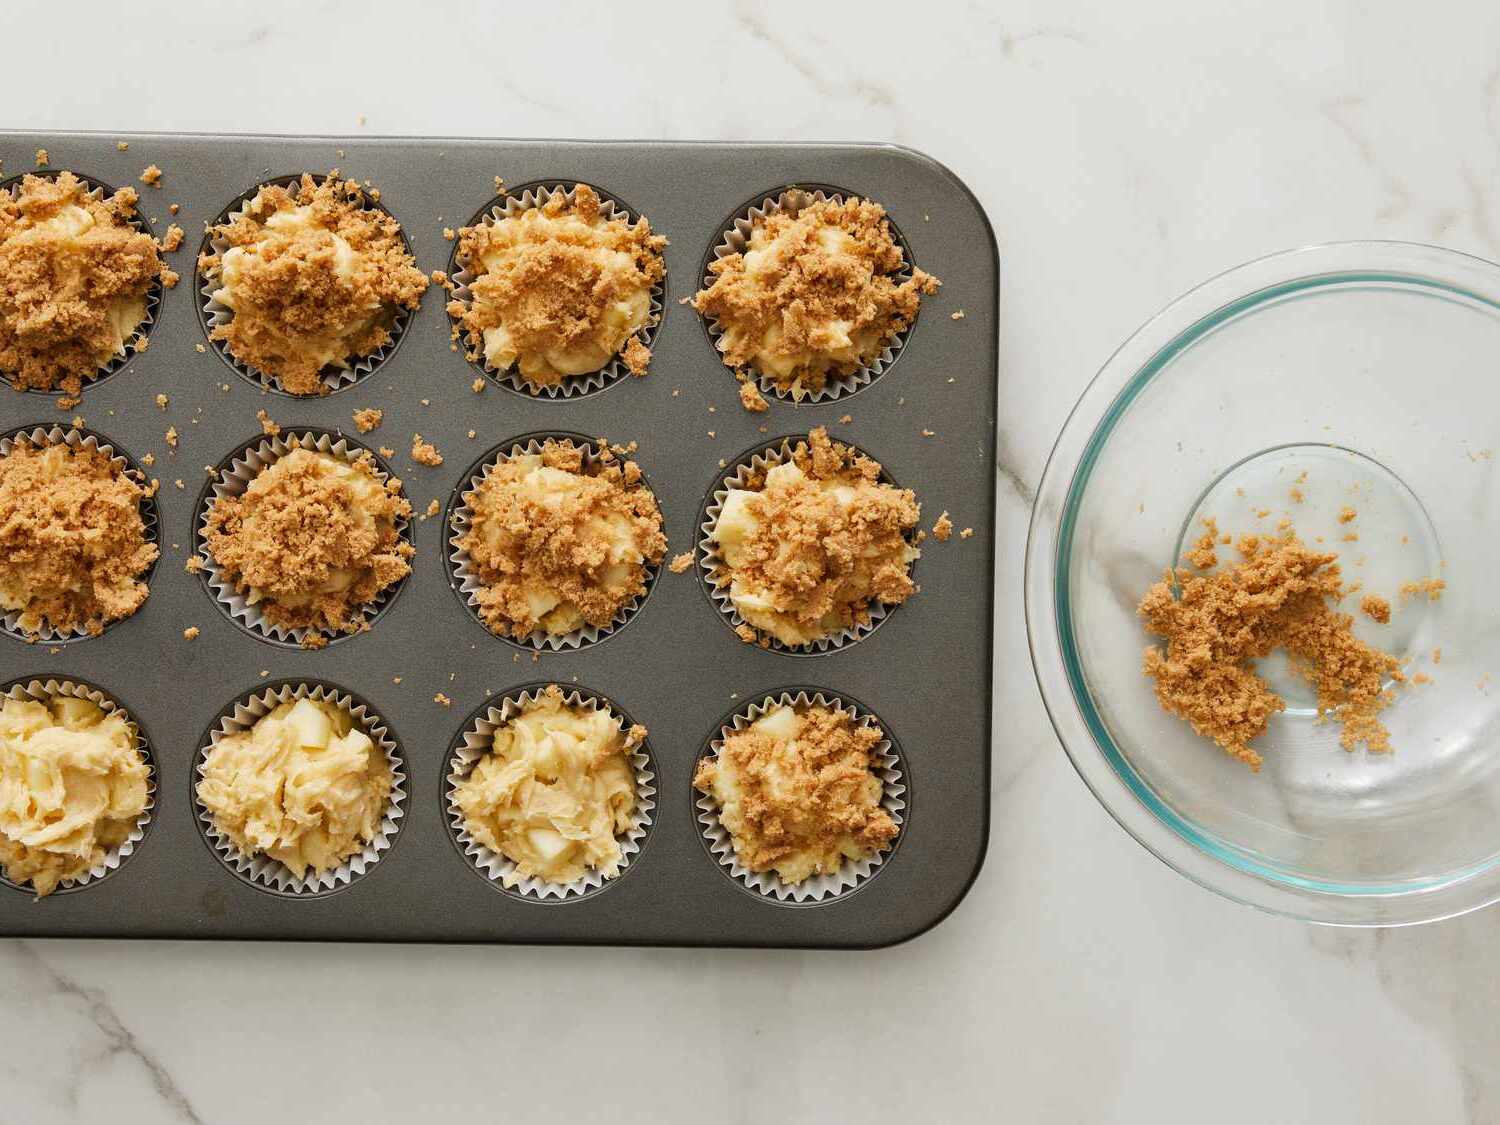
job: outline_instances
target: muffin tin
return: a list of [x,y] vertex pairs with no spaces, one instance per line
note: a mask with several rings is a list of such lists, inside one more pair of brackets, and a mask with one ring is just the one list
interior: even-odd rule
[[[929,157],[896,146],[306,138],[0,133],[5,177],[31,170],[36,149],[47,148],[55,164],[116,187],[135,183],[154,234],[177,221],[189,235],[168,261],[183,279],[163,296],[148,347],[66,413],[46,396],[0,392],[0,432],[83,417],[88,428],[135,461],[154,453],[162,550],[145,607],[101,636],[58,646],[0,637],[0,680],[71,679],[98,684],[149,729],[159,779],[150,830],[133,855],[105,880],[41,900],[0,885],[0,935],[765,946],[866,948],[894,944],[931,928],[962,900],[982,863],[988,834],[999,259],[988,220],[966,186]],[[333,169],[381,189],[380,203],[399,219],[423,271],[448,270],[454,245],[441,236],[491,205],[496,174],[515,184],[583,181],[639,209],[669,241],[663,316],[648,377],[618,379],[588,396],[529,397],[486,383],[451,344],[445,292],[434,285],[384,362],[354,385],[317,400],[264,391],[232,370],[203,336],[193,258],[205,225],[254,185],[286,174]],[[456,491],[480,457],[530,434],[596,435],[631,443],[662,508],[671,556],[699,549],[699,517],[726,469],[748,451],[821,425],[875,457],[922,501],[925,529],[946,509],[973,538],[926,542],[914,573],[922,591],[858,641],[819,654],[778,651],[740,643],[704,592],[701,568],[661,573],[628,624],[579,649],[528,651],[488,633],[453,591],[445,522]],[[916,263],[944,281],[879,379],[832,401],[747,413],[697,314],[680,304],[744,203],[805,183],[867,196],[884,204]],[[366,633],[312,652],[248,633],[221,611],[201,578],[185,570],[208,468],[260,436],[259,409],[287,430],[327,430],[397,452],[389,461],[419,515],[436,499],[440,515],[412,521],[413,573]],[[590,894],[542,900],[497,891],[455,846],[443,804],[450,749],[477,707],[546,681],[607,697],[648,729],[656,800],[649,836],[621,876]],[[282,896],[226,870],[195,825],[192,766],[226,705],[279,683],[325,685],[368,702],[385,721],[406,766],[405,816],[391,845],[362,876],[323,895]],[[746,890],[709,852],[690,781],[695,763],[731,713],[786,691],[841,698],[878,719],[902,750],[905,820],[899,846],[860,887],[817,903],[784,902]],[[415,431],[444,454],[440,468],[418,467],[408,456]],[[371,405],[386,412],[380,429],[359,435],[350,414]],[[158,189],[136,183],[148,163],[164,170]],[[169,425],[181,435],[175,452],[163,440]]]

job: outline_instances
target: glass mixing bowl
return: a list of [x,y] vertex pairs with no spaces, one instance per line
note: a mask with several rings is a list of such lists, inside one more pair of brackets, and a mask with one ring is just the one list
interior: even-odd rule
[[[1368,242],[1319,246],[1280,254],[1231,270],[1185,295],[1139,330],[1110,359],[1076,405],[1049,459],[1032,516],[1025,577],[1028,630],[1038,682],[1060,739],[1086,785],[1133,837],[1180,873],[1232,899],[1302,919],[1348,925],[1400,925],[1459,914],[1500,899],[1500,609],[1489,605],[1484,573],[1500,569],[1500,265],[1421,244]],[[1159,706],[1141,664],[1149,638],[1135,610],[1140,598],[1197,534],[1203,516],[1214,516],[1225,532],[1268,531],[1287,518],[1306,542],[1339,552],[1344,578],[1391,600],[1391,621],[1377,625],[1346,598],[1356,634],[1405,661],[1409,678],[1381,717],[1390,730],[1393,753],[1341,750],[1337,724],[1319,721],[1311,691],[1274,656],[1259,666],[1289,705],[1253,744],[1265,761],[1255,774]],[[1399,595],[1400,585],[1431,578],[1447,583],[1439,599]]]

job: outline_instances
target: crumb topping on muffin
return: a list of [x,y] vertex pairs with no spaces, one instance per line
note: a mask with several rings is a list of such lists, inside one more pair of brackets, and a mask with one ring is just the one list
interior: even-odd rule
[[746,623],[788,645],[803,645],[868,622],[870,603],[901,604],[916,591],[908,570],[921,551],[909,540],[920,514],[913,492],[880,482],[881,465],[850,447],[832,440],[821,426],[811,432],[807,443],[798,443],[787,460],[729,490],[710,534],[723,560],[712,579],[721,588],[727,586],[732,604]]
[[363,850],[376,836],[395,783],[387,755],[360,729],[347,709],[325,701],[303,698],[282,703],[247,729],[220,737],[204,758],[195,792],[217,827],[244,855],[267,855],[286,866],[298,880],[310,870],[320,875]]
[[881,732],[871,725],[856,723],[851,714],[816,705],[794,708],[778,704],[747,727],[726,737],[718,753],[699,762],[693,784],[699,791],[712,796],[720,807],[720,820],[730,834],[739,863],[754,872],[773,871],[784,883],[796,885],[810,876],[836,873],[846,860],[865,859],[888,847],[899,828],[881,804],[883,784],[873,770]]
[[73,447],[61,442],[38,445],[19,438],[8,454],[0,458],[0,607],[19,614],[19,628],[32,634],[47,626],[63,634],[82,631],[97,635],[108,623],[132,615],[149,596],[146,582],[139,580],[159,555],[157,546],[148,541],[140,505],[149,493],[98,450]]
[[239,361],[279,380],[282,389],[299,396],[328,393],[319,373],[326,367],[344,369],[386,344],[398,309],[415,309],[429,283],[405,248],[396,219],[384,212],[362,206],[367,193],[353,180],[340,180],[334,172],[320,184],[306,173],[296,185],[264,185],[238,216],[209,230],[210,238],[229,244],[224,253],[202,255],[198,266],[214,286],[213,299],[233,311],[229,320],[210,331]]
[[632,826],[638,802],[630,753],[645,740],[647,731],[638,725],[624,731],[619,720],[608,708],[569,705],[557,684],[548,685],[541,698],[524,706],[518,715],[495,729],[491,748],[454,789],[453,798],[463,816],[466,831],[474,840],[512,861],[517,866],[501,877],[508,888],[531,876],[555,884],[571,883],[594,869],[607,879],[618,875],[624,857],[619,840]]
[[589,624],[600,629],[610,624],[623,606],[646,590],[647,567],[659,563],[667,549],[660,511],[635,462],[620,457],[602,440],[597,456],[586,460],[583,450],[569,441],[547,440],[539,452],[504,459],[466,499],[473,517],[458,546],[468,554],[481,586],[475,596],[482,619],[493,631],[521,639],[540,629],[557,636]]
[[133,188],[122,188],[108,198],[96,198],[72,172],[61,172],[55,179],[26,175],[16,196],[0,191],[0,333],[0,369],[18,389],[61,390],[71,397],[110,360],[125,354],[146,315],[146,298],[151,285],[167,271],[152,237],[131,225],[139,195]]
[[650,322],[650,291],[665,275],[662,253],[667,239],[653,233],[645,217],[632,224],[620,213],[604,218],[596,191],[579,183],[570,196],[556,191],[542,205],[460,230],[457,257],[460,266],[474,274],[468,303],[455,299],[448,306],[474,360],[501,372],[516,367],[524,381],[540,387],[556,385],[566,378],[597,371],[619,354],[633,375],[645,375],[651,352],[636,334]]
[[917,268],[907,280],[896,280],[907,264],[880,204],[852,196],[843,202],[813,201],[794,211],[781,211],[754,220],[745,251],[726,255],[711,264],[712,282],[689,299],[692,306],[723,329],[719,344],[724,363],[733,368],[749,367],[797,399],[821,391],[830,376],[848,375],[873,362],[887,343],[912,323],[923,295],[935,292],[940,281]]
[[121,711],[106,712],[89,699],[57,694],[44,702],[7,697],[0,707],[0,865],[12,883],[29,884],[39,898],[53,892],[64,881],[79,879],[105,860],[108,850],[124,843],[147,806],[149,767],[136,746],[135,732]]
[[364,607],[409,573],[414,549],[401,535],[397,525],[413,512],[394,477],[382,484],[366,451],[351,461],[297,447],[262,470],[239,496],[221,496],[212,503],[205,530],[205,547],[227,579],[277,627],[353,633],[362,627]]

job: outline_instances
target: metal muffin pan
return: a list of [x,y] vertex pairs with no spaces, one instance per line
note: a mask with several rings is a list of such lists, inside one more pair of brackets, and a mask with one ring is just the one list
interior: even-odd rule
[[[894,146],[320,138],[0,132],[4,177],[31,170],[38,147],[59,167],[141,191],[141,210],[158,236],[175,220],[188,236],[169,261],[182,280],[165,294],[146,350],[64,412],[49,397],[0,390],[0,431],[83,416],[88,427],[137,459],[154,453],[163,551],[142,610],[97,637],[58,647],[0,637],[0,679],[63,677],[96,682],[150,730],[160,780],[151,831],[127,863],[96,885],[41,900],[0,885],[0,935],[870,948],[899,943],[935,925],[965,897],[986,853],[989,807],[999,260],[988,219],[961,180],[924,155]],[[701,590],[702,572],[662,573],[629,625],[584,648],[528,653],[488,633],[451,589],[444,516],[413,521],[413,575],[368,632],[315,652],[289,648],[245,632],[222,612],[199,577],[185,571],[206,469],[258,435],[258,409],[287,429],[324,428],[397,451],[391,462],[418,514],[435,498],[444,514],[474,459],[523,435],[556,431],[631,443],[663,511],[670,556],[698,549],[698,516],[727,464],[758,445],[820,426],[868,451],[921,500],[927,529],[945,508],[972,539],[925,543],[916,574],[922,590],[861,641],[824,654],[796,655],[740,643]],[[193,259],[205,224],[251,186],[280,175],[335,169],[381,189],[381,203],[399,219],[423,271],[447,270],[453,246],[442,237],[492,201],[494,180],[587,182],[639,209],[668,240],[666,301],[649,374],[570,399],[470,389],[477,372],[451,344],[445,291],[432,287],[387,361],[355,385],[318,400],[265,393],[230,369],[203,337]],[[679,303],[696,289],[705,258],[743,202],[803,182],[829,185],[882,202],[920,266],[942,279],[894,364],[873,384],[830,402],[748,414],[695,312]],[[542,680],[608,696],[649,730],[658,787],[650,840],[624,877],[587,896],[541,903],[495,892],[454,849],[440,790],[450,746],[472,711],[487,699]],[[363,878],[324,896],[280,897],[226,872],[195,826],[191,768],[217,714],[240,695],[280,680],[328,683],[371,702],[394,734],[408,767],[406,817],[396,842]],[[875,715],[901,745],[910,815],[898,848],[863,887],[821,904],[788,905],[745,891],[712,860],[695,817],[692,768],[728,712],[790,687],[844,695]],[[426,469],[408,457],[414,431],[440,448],[445,464]],[[350,414],[369,405],[386,411],[381,429],[358,435]],[[158,189],[136,183],[148,163],[164,170]],[[163,439],[169,425],[182,435],[174,452]]]

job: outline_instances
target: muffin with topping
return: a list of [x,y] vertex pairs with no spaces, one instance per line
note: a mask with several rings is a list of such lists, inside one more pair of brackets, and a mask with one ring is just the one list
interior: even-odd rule
[[309,648],[326,643],[327,634],[355,632],[364,627],[367,608],[410,573],[414,548],[400,530],[413,511],[396,478],[381,480],[369,451],[361,450],[348,459],[299,445],[262,468],[240,495],[221,495],[210,505],[203,534],[204,549],[223,576],[269,624],[288,630],[307,629]]
[[99,634],[109,624],[134,614],[148,598],[146,576],[160,551],[150,538],[142,508],[149,490],[98,448],[59,440],[36,443],[23,435],[0,460],[0,608],[17,615],[17,627],[26,634]]
[[597,191],[580,183],[569,192],[557,189],[536,206],[515,209],[459,231],[455,262],[472,277],[465,294],[448,305],[470,359],[496,372],[513,372],[531,390],[558,386],[568,379],[596,372],[618,357],[633,376],[645,376],[651,353],[642,336],[652,321],[652,291],[664,279],[664,238],[654,233],[644,216],[632,224],[624,214],[603,209]]
[[850,375],[874,363],[886,346],[914,321],[922,296],[937,291],[939,280],[910,266],[880,204],[860,198],[814,199],[801,192],[789,192],[778,209],[752,213],[747,234],[730,235],[734,249],[709,265],[710,282],[689,301],[721,333],[717,344],[725,365],[766,379],[776,390],[796,400],[822,392],[830,379]]
[[211,250],[199,258],[199,269],[210,288],[211,338],[222,342],[233,359],[275,381],[286,392],[304,396],[326,394],[331,388],[324,372],[347,371],[388,344],[399,312],[416,309],[430,281],[416,266],[393,215],[366,204],[366,189],[334,173],[321,181],[306,173],[292,184],[266,184],[234,214],[208,231]]
[[520,640],[536,635],[563,636],[587,626],[604,630],[646,590],[650,569],[659,564],[667,547],[660,510],[635,461],[623,459],[604,442],[594,454],[567,440],[549,439],[534,451],[503,457],[465,498],[470,523],[456,541],[478,586],[469,594],[478,614],[493,632]]
[[782,459],[761,471],[741,471],[736,484],[727,490],[706,536],[711,583],[744,622],[736,630],[745,641],[767,643],[769,637],[794,648],[830,638],[870,623],[872,605],[893,606],[903,603],[916,591],[909,568],[920,553],[912,539],[921,508],[912,492],[881,481],[881,465],[851,447],[831,440],[821,426],[790,448]]
[[134,225],[138,193],[126,186],[106,198],[66,170],[53,178],[26,174],[15,194],[0,190],[0,332],[0,371],[16,388],[79,395],[85,380],[94,378],[104,367],[137,345],[138,332],[147,316],[149,291],[159,280],[170,286],[178,279],[163,263],[155,240]]

